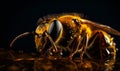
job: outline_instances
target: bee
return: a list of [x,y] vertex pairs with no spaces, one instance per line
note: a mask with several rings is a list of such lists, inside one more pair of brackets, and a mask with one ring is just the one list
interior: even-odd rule
[[65,14],[59,14],[46,16],[42,18],[38,21],[38,25],[35,31],[31,32],[26,32],[18,36],[11,42],[10,47],[12,47],[16,40],[20,38],[30,34],[34,34],[35,39],[35,43],[37,51],[41,54],[41,56],[49,55],[50,56],[62,56],[66,53],[68,52],[70,53],[66,56],[71,60],[73,60],[74,55],[78,53],[79,53],[79,57],[81,62],[83,62],[85,58],[86,59],[91,60],[99,64],[107,67],[109,71],[112,68],[115,62],[116,56],[116,49],[117,49],[114,41],[114,37],[111,37],[110,33],[115,35],[120,36],[120,32],[106,25],[105,25],[95,22],[83,18],[77,13],[67,13]]

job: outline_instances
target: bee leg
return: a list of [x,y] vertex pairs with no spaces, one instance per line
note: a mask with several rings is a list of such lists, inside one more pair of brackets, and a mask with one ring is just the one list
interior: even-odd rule
[[[58,51],[57,47],[55,43],[51,37],[46,31],[45,34],[48,38],[52,44],[54,48],[55,52],[57,52]],[[50,48],[49,49],[49,50],[53,48],[52,47]]]
[[[46,40],[43,44],[45,45],[42,45],[42,48],[38,46],[39,47],[37,47],[41,55],[43,56],[49,53],[50,55],[54,54],[51,52],[51,50],[55,52],[58,52],[58,49],[55,43],[52,38],[49,34],[48,32],[47,34],[46,30],[41,36],[41,34],[37,34],[36,32],[36,36],[39,38],[43,38],[43,39],[51,41],[49,42],[48,44]],[[53,45],[51,47],[47,46],[47,47],[45,46],[50,44],[49,43]]]
[[81,42],[82,48],[79,48],[83,50],[80,51],[80,60],[82,63],[84,53],[86,52],[86,49],[88,45],[88,35],[86,33],[83,37],[82,44]]
[[84,53],[85,53],[88,42],[88,36],[85,32],[82,36],[78,36],[76,40],[75,38],[76,41],[72,41],[74,42],[73,46],[76,47],[74,51],[73,49],[74,52],[69,56],[69,58],[71,61],[75,53],[76,54],[80,49],[80,60],[82,63]]
[[[69,59],[72,60],[72,59],[75,53],[76,54],[77,53],[82,40],[80,39],[84,39],[80,36],[79,36],[73,40],[73,45],[72,43],[73,47],[73,50],[74,52],[70,54]],[[77,45],[77,46],[76,47],[76,45]],[[77,48],[74,48],[75,47]],[[74,51],[74,49],[75,49],[75,50]]]
[[[95,42],[96,39],[98,35],[97,33],[93,35],[92,38],[91,40],[90,38],[90,43],[88,40],[88,43],[87,48],[88,48],[92,47]],[[86,51],[85,53],[86,55],[89,59],[93,59],[90,54]]]
[[94,31],[92,36],[89,40],[88,48],[89,48],[87,51],[87,53],[91,56],[92,60],[93,60],[97,61],[95,60],[99,61],[96,63],[100,63],[98,64],[101,65],[99,68],[103,66],[107,68],[108,70],[107,71],[111,70],[113,65],[114,65],[115,61],[116,53],[116,48],[114,43],[112,39],[114,38],[112,38],[106,33],[100,30],[95,30],[97,31]]

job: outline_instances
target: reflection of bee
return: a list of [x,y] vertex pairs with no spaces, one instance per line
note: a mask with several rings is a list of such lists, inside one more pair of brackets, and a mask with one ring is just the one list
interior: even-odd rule
[[[32,32],[32,34],[35,34],[35,39],[36,49],[42,54],[47,54],[53,56],[56,54],[61,56],[65,54],[62,52],[68,51],[70,52],[69,56],[68,56],[71,60],[75,54],[78,53],[80,54],[80,61],[84,60],[83,59],[83,55],[85,54],[89,60],[90,59],[91,59],[99,63],[108,67],[108,69],[112,69],[111,68],[114,64],[116,56],[116,49],[115,44],[112,37],[108,34],[108,33],[120,36],[120,32],[119,32],[116,30],[111,28],[111,27],[93,22],[92,21],[81,18],[79,14],[74,13],[58,15],[49,16],[45,17],[38,22],[39,25],[37,27],[35,32]],[[31,32],[27,32],[20,35],[13,40],[10,46],[12,47],[14,43],[17,39],[26,35],[31,34]]]

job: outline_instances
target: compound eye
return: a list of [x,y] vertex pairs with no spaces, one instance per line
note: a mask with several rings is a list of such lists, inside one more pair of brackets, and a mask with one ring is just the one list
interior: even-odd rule
[[61,22],[57,20],[53,20],[53,21],[50,25],[50,26],[48,30],[48,34],[49,33],[53,40],[53,41],[57,41],[56,40],[60,35],[60,34],[62,31],[62,26]]

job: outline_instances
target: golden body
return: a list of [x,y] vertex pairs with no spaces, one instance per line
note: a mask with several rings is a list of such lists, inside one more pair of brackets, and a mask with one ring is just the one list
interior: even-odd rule
[[[58,58],[64,55],[64,52],[68,51],[69,53],[70,54],[66,56],[71,60],[72,60],[74,55],[77,53],[79,53],[80,57],[80,61],[83,62],[85,61],[83,60],[89,60],[92,62],[88,62],[84,64],[83,63],[83,67],[87,65],[88,67],[93,65],[96,63],[100,65],[99,68],[95,70],[100,70],[100,67],[106,68],[104,69],[107,71],[112,70],[112,68],[114,65],[116,57],[116,49],[115,44],[112,37],[108,34],[112,34],[120,36],[120,32],[108,26],[104,25],[81,18],[79,14],[75,13],[72,13],[68,14],[64,14],[49,16],[45,17],[38,22],[38,25],[35,31],[35,40],[36,48],[41,54],[41,55],[46,57],[45,55],[51,56],[55,57],[58,56]],[[13,41],[10,46],[14,45],[13,44],[16,40],[24,35],[32,34],[28,32],[26,32],[28,33],[23,33],[23,34],[17,37]],[[84,57],[85,56],[87,57]]]
[[[108,69],[111,69],[115,62],[116,54],[116,49],[115,44],[112,37],[107,33],[111,33],[116,35],[120,35],[120,33],[117,31],[113,29],[108,26],[96,23],[82,18],[77,14],[73,13],[75,14],[65,14],[57,16],[47,17],[46,17],[41,21],[40,22],[35,32],[38,34],[42,34],[46,31],[48,31],[52,21],[55,20],[59,20],[61,22],[62,26],[62,28],[58,37],[53,43],[57,49],[59,48],[68,49],[70,52],[69,58],[72,59],[72,58],[78,51],[80,54],[80,60],[84,60],[83,59],[84,52],[86,55],[87,53],[88,59],[92,59],[98,61],[98,63],[102,64],[108,67]],[[42,51],[42,49],[46,48],[47,42],[46,37],[41,37],[41,38],[36,35],[35,38],[36,47],[38,50],[41,49],[40,51]],[[52,44],[48,50],[52,48],[54,50]],[[95,43],[96,41],[100,41],[96,43]],[[96,56],[101,56],[99,57],[94,57]],[[45,40],[44,42],[42,41]],[[97,51],[99,50],[100,52]],[[91,49],[92,47],[92,51]],[[94,49],[95,47],[95,51]]]

